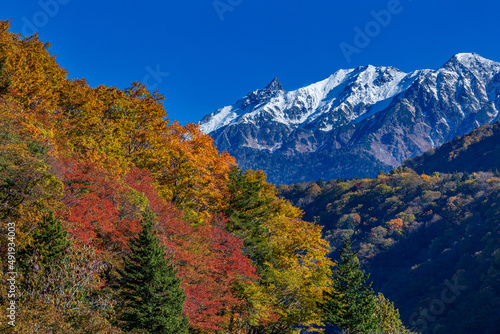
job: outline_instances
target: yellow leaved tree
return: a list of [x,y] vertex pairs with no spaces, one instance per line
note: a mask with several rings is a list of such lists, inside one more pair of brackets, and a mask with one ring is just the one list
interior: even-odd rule
[[225,212],[229,219],[229,230],[244,240],[246,253],[253,261],[261,278],[244,292],[247,301],[248,313],[253,315],[241,320],[240,327],[254,330],[261,333],[298,333],[304,329],[321,332],[322,316],[317,303],[322,300],[324,291],[328,290],[332,263],[328,256],[328,244],[321,236],[321,227],[301,219],[302,212],[287,201],[277,198],[275,187],[265,181],[265,174],[261,171],[241,171],[234,167],[230,174],[230,194],[227,200],[228,206]]

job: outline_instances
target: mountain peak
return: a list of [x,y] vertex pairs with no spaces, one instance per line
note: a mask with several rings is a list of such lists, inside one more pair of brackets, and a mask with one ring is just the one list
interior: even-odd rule
[[457,53],[447,62],[443,65],[442,69],[448,70],[453,72],[460,73],[466,77],[467,77],[471,74],[480,80],[484,82],[488,82],[495,75],[500,71],[500,63],[487,59],[483,57],[476,53]]
[[264,89],[264,90],[275,91],[284,91],[284,90],[279,79],[278,78],[274,78]]
[[451,58],[450,59],[444,66],[451,66],[459,64],[464,66],[467,67],[471,67],[476,66],[479,64],[491,64],[496,62],[487,59],[483,57],[476,53],[457,53]]

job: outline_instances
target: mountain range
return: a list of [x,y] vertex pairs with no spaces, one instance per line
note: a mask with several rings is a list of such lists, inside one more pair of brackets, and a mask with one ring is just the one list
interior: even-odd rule
[[199,123],[202,130],[213,138],[219,150],[227,151],[236,158],[240,167],[244,169],[262,169],[267,173],[269,182],[284,184],[319,179],[330,179],[339,177],[374,176],[381,170],[388,171],[400,165],[405,161],[482,125],[491,123],[499,119],[500,101],[500,63],[486,59],[475,53],[461,53],[455,55],[437,70],[425,69],[407,73],[393,67],[375,67],[370,65],[351,69],[340,69],[324,80],[293,91],[285,91],[279,80],[275,79],[263,89],[255,90],[233,104],[222,108],[204,117]]

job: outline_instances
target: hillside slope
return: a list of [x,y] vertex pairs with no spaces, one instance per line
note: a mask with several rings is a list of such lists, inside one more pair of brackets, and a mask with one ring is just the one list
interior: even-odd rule
[[461,137],[457,137],[434,150],[430,150],[421,155],[409,160],[405,161],[403,165],[412,169],[420,173],[425,173],[430,174],[434,172],[452,173],[455,172],[464,172],[471,173],[477,171],[497,171],[500,167],[500,121],[490,125],[485,125]]
[[390,298],[400,310],[402,322],[409,328],[425,333],[498,333],[500,318],[497,311],[500,305],[500,179],[491,173],[474,173],[470,175],[450,174],[429,176],[416,174],[408,169],[399,168],[386,175],[380,175],[374,179],[333,180],[326,183],[320,181],[280,187],[280,194],[302,208],[307,219],[314,219],[325,227],[325,235],[331,246],[333,258],[344,239],[349,235],[353,238],[365,270],[371,273],[374,288]]

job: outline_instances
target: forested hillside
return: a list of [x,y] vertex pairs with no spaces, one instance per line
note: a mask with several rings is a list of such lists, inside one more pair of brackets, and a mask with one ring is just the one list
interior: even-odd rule
[[419,173],[431,173],[436,171],[445,173],[464,172],[470,173],[480,171],[495,171],[499,170],[500,164],[500,121],[490,125],[484,125],[468,134],[461,137],[457,137],[436,149],[430,150],[419,156],[404,162],[404,166],[411,168]]
[[375,289],[384,293],[400,308],[401,318],[406,326],[424,333],[497,333],[500,323],[497,310],[500,305],[500,179],[498,174],[483,172],[468,174],[447,174],[419,175],[410,169],[401,167],[388,174],[380,173],[376,179],[333,180],[326,183],[322,181],[285,186],[279,186],[280,194],[305,210],[305,219],[314,220],[325,227],[325,235],[333,250],[337,249],[346,237],[353,238],[355,248],[359,250],[364,269],[371,273]]
[[[217,151],[210,137],[202,133],[195,124],[181,125],[167,120],[160,95],[137,83],[126,89],[104,86],[90,87],[84,79],[69,79],[50,52],[50,45],[40,41],[37,36],[26,37],[9,32],[9,22],[0,21],[0,253],[1,259],[0,332],[27,333],[281,333],[322,332],[325,313],[323,303],[329,300],[336,274],[328,254],[328,242],[322,238],[320,226],[302,219],[302,211],[278,196],[275,186],[267,183],[263,171],[240,171],[231,156]],[[384,297],[376,298],[376,311],[364,314],[371,327],[396,333],[402,330],[397,311]]]
[[[2,281],[7,280],[7,245],[14,240],[16,250],[14,263],[18,270],[16,328],[2,320],[2,332],[10,330],[20,333],[48,332],[55,333],[118,333],[123,327],[115,316],[121,312],[118,285],[124,255],[130,254],[129,241],[140,232],[145,211],[153,210],[155,223],[155,233],[178,272],[186,296],[184,310],[191,331],[200,333],[226,330],[236,333],[262,328],[270,332],[279,328],[284,332],[293,332],[296,326],[317,326],[321,324],[321,316],[316,304],[328,286],[331,265],[320,227],[302,220],[300,211],[275,196],[275,190],[260,172],[239,172],[232,157],[215,149],[210,138],[202,134],[194,124],[182,125],[167,122],[161,96],[138,83],[125,90],[107,86],[91,87],[82,79],[71,80],[49,52],[50,46],[33,37],[25,37],[8,32],[8,21],[0,24],[0,114],[0,177]],[[253,221],[252,210],[260,210],[261,204],[254,207],[237,199],[246,181],[252,183],[255,191],[249,195],[266,205],[266,212],[259,211],[259,223]],[[7,289],[1,289],[2,319],[6,319]],[[57,229],[62,231],[57,238],[50,234]],[[16,233],[10,240],[8,227]],[[266,232],[254,237],[259,230]]]

